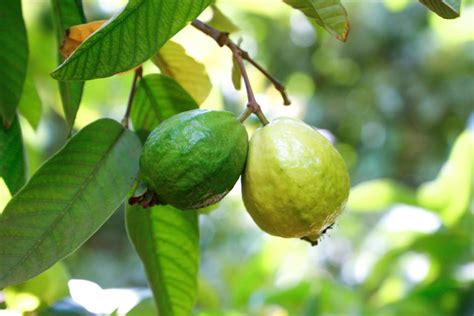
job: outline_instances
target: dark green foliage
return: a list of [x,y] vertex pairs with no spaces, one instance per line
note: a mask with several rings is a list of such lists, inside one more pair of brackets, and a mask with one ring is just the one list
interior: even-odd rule
[[460,15],[461,4],[461,0],[420,0],[421,4],[422,3],[431,10],[440,16],[446,19],[451,19],[458,18]]
[[106,77],[131,69],[146,61],[169,39],[189,22],[198,16],[209,4],[211,0],[132,0],[119,15],[113,18],[107,25],[96,32],[63,64],[52,73],[53,78],[60,80],[87,80]]
[[16,193],[24,184],[26,180],[26,169],[23,145],[21,129],[18,118],[15,117],[10,128],[6,128],[0,125],[0,175],[4,180],[12,195]]
[[126,210],[126,221],[128,234],[145,268],[149,285],[154,294],[157,307],[160,315],[190,315],[197,295],[197,280],[199,261],[199,232],[197,211],[182,211],[169,206],[158,206],[145,210],[139,206],[128,206]]
[[20,100],[26,75],[28,59],[28,47],[26,31],[23,20],[22,15],[21,1],[15,0],[2,0],[0,3],[0,76],[0,117],[4,126],[9,126],[15,117],[16,109]]
[[168,77],[158,74],[151,74],[143,77],[139,82],[133,105],[131,116],[134,129],[143,139],[162,121],[172,116],[181,112],[198,108],[198,104],[193,99],[176,81]]
[[[203,212],[159,206],[146,210],[139,207],[127,207],[125,216],[129,237],[145,268],[140,263],[124,232],[123,201],[135,178],[141,147],[136,133],[144,139],[150,130],[167,117],[198,105],[241,112],[246,103],[243,90],[238,96],[230,87],[231,55],[191,28],[168,41],[215,0],[133,0],[52,74],[58,80],[67,126],[57,112],[61,112],[57,86],[47,73],[56,66],[57,49],[67,27],[85,22],[81,2],[90,20],[110,18],[118,1],[51,0],[52,7],[43,1],[24,1],[32,62],[27,66],[28,49],[19,0],[0,0],[0,184],[4,181],[14,196],[0,217],[0,288],[8,286],[1,294],[0,309],[31,308],[24,314],[55,315],[62,313],[88,314],[84,308],[58,300],[68,294],[67,275],[53,268],[16,287],[9,285],[27,280],[61,260],[60,265],[71,272],[69,277],[93,280],[104,288],[137,288],[141,298],[148,283],[155,297],[148,297],[127,314],[144,316],[169,315],[231,316],[281,314],[309,316],[330,314],[380,316],[416,315],[453,316],[473,314],[472,247],[473,156],[471,111],[474,90],[471,25],[473,0],[464,1],[463,14],[457,21],[442,20],[415,1],[391,1],[284,0],[307,17],[280,2],[266,8],[260,1],[219,1],[210,23],[228,32],[243,31],[230,36],[237,43],[242,35],[242,47],[286,85],[295,105],[283,109],[277,92],[269,88],[270,83],[249,65],[249,74],[259,101],[268,117],[288,116],[303,118],[308,124],[331,131],[351,173],[353,188],[347,211],[313,250],[300,241],[293,242],[266,236],[246,217],[240,200],[235,193]],[[57,153],[75,123],[79,128],[104,116],[120,119],[125,111],[130,85],[130,73],[120,74],[142,63],[146,75],[141,79],[131,112],[135,134],[111,120],[100,120],[84,128]],[[461,0],[420,0],[430,9],[446,19],[460,16]],[[83,97],[81,116],[74,122],[82,94],[83,80],[116,75],[109,79],[92,81]],[[118,292],[101,290],[91,296],[105,306],[107,294]],[[0,186],[0,203],[3,207],[10,197],[6,189]],[[241,72],[234,66],[232,79],[237,88],[241,81]],[[25,153],[34,177],[26,183]],[[41,116],[40,95],[45,114],[37,131],[31,130],[24,118],[36,129]],[[257,127],[253,116],[246,123],[250,132]],[[345,45],[333,38],[346,39],[350,19],[351,33]],[[210,82],[206,67],[212,72],[213,91]]]
[[[64,60],[59,51],[62,42],[66,34],[66,30],[72,26],[82,24],[86,22],[82,6],[81,0],[51,0],[51,6],[52,4],[58,46],[58,61],[60,65]],[[81,100],[84,86],[84,82],[74,82],[58,81],[63,108],[67,122],[68,122],[70,129],[72,129]]]
[[55,155],[38,170],[28,183],[7,205],[0,219],[0,268],[0,288],[27,280],[48,268],[78,248],[101,226],[122,203],[138,171],[138,160],[141,144],[136,136],[116,122],[108,119],[102,119],[86,127],[74,137]]

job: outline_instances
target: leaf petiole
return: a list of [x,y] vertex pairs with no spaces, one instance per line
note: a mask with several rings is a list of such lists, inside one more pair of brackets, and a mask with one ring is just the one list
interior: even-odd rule
[[143,69],[141,65],[135,69],[135,71],[129,96],[127,104],[127,108],[124,116],[121,122],[124,127],[127,128],[129,127],[129,120],[131,112],[132,106],[136,91],[138,79],[140,78],[141,80],[143,73]]

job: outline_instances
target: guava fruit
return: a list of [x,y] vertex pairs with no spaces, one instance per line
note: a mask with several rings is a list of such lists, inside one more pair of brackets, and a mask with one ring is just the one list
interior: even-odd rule
[[136,195],[129,200],[131,204],[139,203],[146,207],[156,204],[168,204],[181,209],[195,209],[204,207],[218,202],[232,189],[243,170],[247,156],[248,146],[248,136],[245,128],[231,112],[203,110],[198,109],[180,113],[164,121],[151,132],[144,145],[140,160],[140,169],[139,180],[146,189],[144,193],[138,196]]
[[257,130],[251,137],[246,165],[242,179],[242,188],[243,200],[246,208],[253,219],[262,230],[273,235],[288,238],[300,238],[308,241],[315,245],[318,241],[320,236],[333,225],[337,216],[342,212],[349,194],[349,178],[346,166],[341,156],[329,141],[316,130],[301,121],[289,118],[280,118]]

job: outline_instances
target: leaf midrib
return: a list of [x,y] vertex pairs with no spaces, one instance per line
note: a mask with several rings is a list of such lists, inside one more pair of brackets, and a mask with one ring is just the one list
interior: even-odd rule
[[83,192],[85,188],[89,185],[91,180],[98,170],[103,164],[105,160],[109,155],[112,150],[118,142],[126,130],[122,128],[122,129],[111,145],[106,151],[102,158],[98,162],[94,168],[91,173],[85,180],[71,200],[70,202],[49,227],[49,229],[43,233],[39,239],[33,244],[25,255],[20,258],[12,268],[10,268],[0,280],[4,281],[26,261],[31,254],[37,250],[47,237],[50,231],[56,227],[59,223],[70,210],[72,207],[73,203]]

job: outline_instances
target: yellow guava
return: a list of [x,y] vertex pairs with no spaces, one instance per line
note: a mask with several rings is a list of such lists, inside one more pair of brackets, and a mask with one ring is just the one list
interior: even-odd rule
[[308,241],[315,245],[322,234],[333,225],[337,216],[342,212],[348,197],[350,184],[347,169],[341,156],[329,141],[316,130],[301,121],[289,118],[279,118],[256,131],[251,138],[246,166],[242,178],[242,191],[244,204],[251,216],[260,228],[270,234],[288,238],[300,238]]

